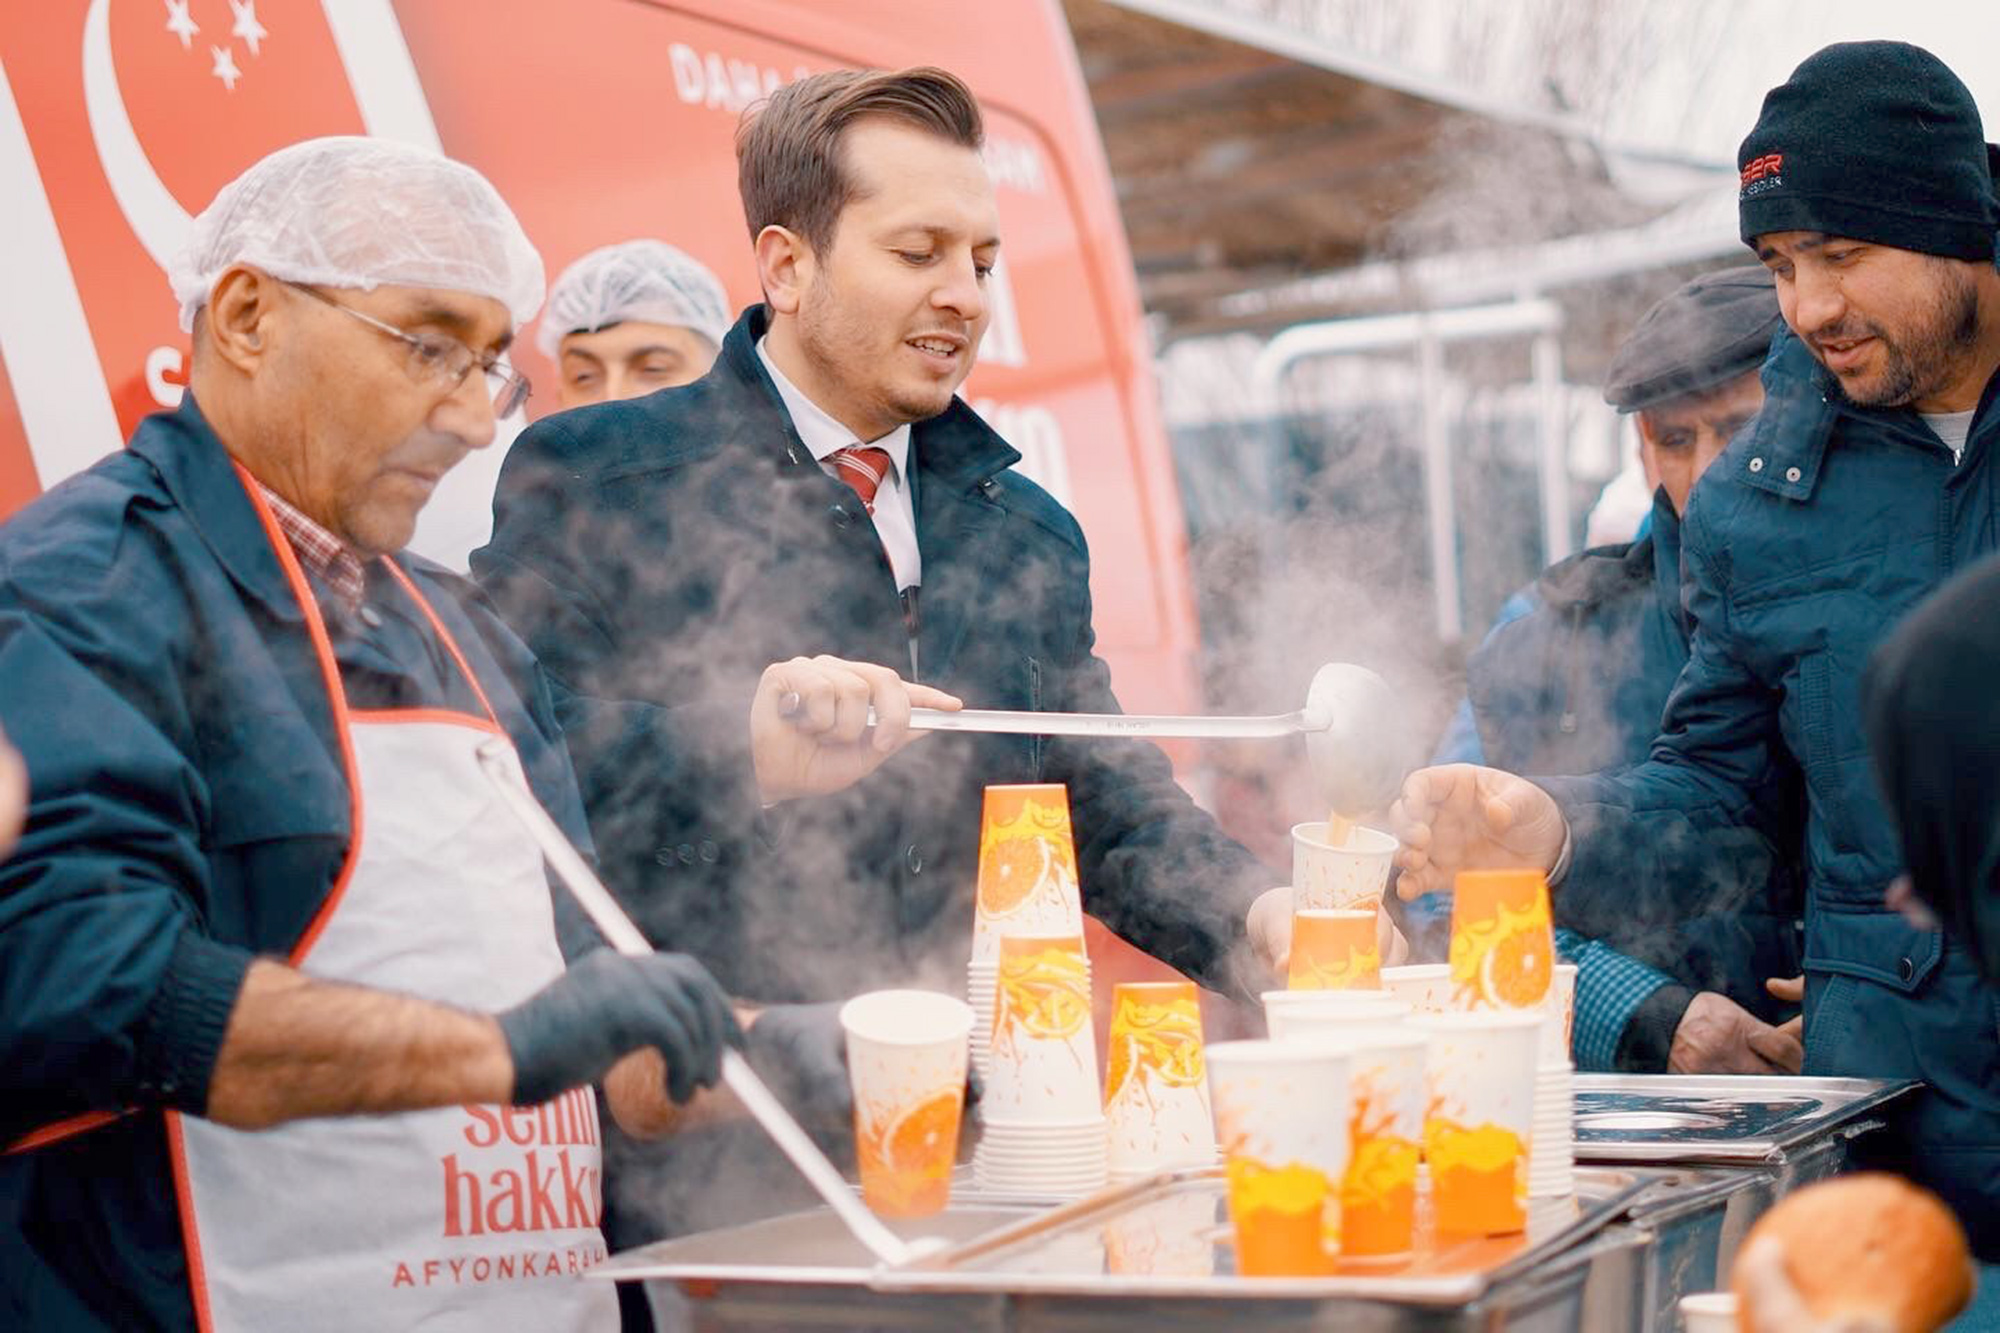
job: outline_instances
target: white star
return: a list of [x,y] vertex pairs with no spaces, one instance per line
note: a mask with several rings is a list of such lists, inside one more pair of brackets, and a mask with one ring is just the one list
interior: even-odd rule
[[227,90],[232,93],[236,82],[241,76],[241,72],[236,65],[233,54],[233,48],[210,46],[214,63],[211,73],[225,84]]
[[165,0],[168,16],[166,26],[168,31],[179,37],[184,50],[191,49],[191,38],[201,30],[190,16],[189,7],[191,0]]
[[253,57],[260,55],[260,43],[269,33],[258,21],[255,12],[255,0],[229,0],[235,19],[231,37],[243,40]]

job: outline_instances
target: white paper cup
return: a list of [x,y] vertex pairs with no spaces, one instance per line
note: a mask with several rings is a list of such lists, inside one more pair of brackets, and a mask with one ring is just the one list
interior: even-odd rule
[[1350,1121],[1354,1152],[1342,1188],[1343,1254],[1347,1259],[1384,1261],[1409,1255],[1414,1245],[1418,1161],[1427,1106],[1428,1036],[1397,1021],[1345,1024],[1339,1035],[1351,1051],[1352,1112]]
[[872,1209],[891,1216],[923,1216],[941,1210],[948,1200],[951,1169],[955,1161],[973,1018],[971,1007],[950,996],[929,991],[891,990],[865,994],[844,1003],[838,1015],[846,1036],[847,1063],[854,1099],[857,1152],[864,1196]]
[[1232,1222],[1235,1229],[1238,1273],[1248,1276],[1308,1276],[1329,1273],[1339,1252],[1341,1184],[1351,1156],[1351,1057],[1344,1048],[1317,1042],[1240,1041],[1212,1045],[1207,1051],[1218,1138],[1227,1164]]
[[1263,997],[1268,1033],[1273,1040],[1310,1036],[1336,1036],[1348,1028],[1400,1023],[1412,1016],[1409,1007],[1392,999],[1382,998],[1383,992],[1330,991],[1265,992]]
[[1559,963],[1555,965],[1546,1004],[1546,1015],[1540,1062],[1546,1064],[1570,1062],[1578,968],[1575,964]]
[[1523,1230],[1531,1161],[1537,1068],[1542,1015],[1538,1010],[1419,1016],[1409,1024],[1428,1036],[1428,1111],[1424,1150],[1431,1174],[1433,1207],[1438,1231],[1456,1235],[1503,1235]]
[[1116,1174],[1137,1174],[1180,1166],[1206,1166],[1216,1161],[1213,1120],[1204,1068],[1202,1024],[1197,991],[1193,982],[1141,982],[1116,985],[1108,1044],[1105,1114],[1108,1123],[1109,1169]]
[[1088,970],[1080,937],[1009,936],[1002,940],[993,1034],[987,1049],[983,1114],[989,1121],[1088,1121],[1102,1116]]
[[1449,964],[1417,964],[1382,968],[1383,987],[1395,998],[1407,1004],[1418,1014],[1441,1014],[1453,1011],[1451,974]]
[[1328,843],[1326,821],[1298,823],[1292,828],[1294,910],[1379,906],[1397,845],[1396,838],[1379,830],[1355,826],[1345,844],[1337,847]]
[[998,958],[1001,938],[1008,935],[1053,936],[1081,935],[1083,928],[1076,860],[1066,790],[1059,784],[989,785],[984,793],[972,957],[978,961]]
[[1687,1333],[1735,1333],[1738,1328],[1738,1300],[1733,1292],[1713,1292],[1686,1295],[1680,1299],[1679,1306],[1683,1330]]

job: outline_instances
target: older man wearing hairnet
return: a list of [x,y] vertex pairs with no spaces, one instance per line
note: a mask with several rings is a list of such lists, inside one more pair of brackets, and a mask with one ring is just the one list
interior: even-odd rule
[[[281,149],[227,186],[198,218],[171,276],[193,344],[189,393],[179,411],[143,421],[125,449],[50,492],[0,528],[0,717],[34,777],[26,830],[0,874],[0,1271],[0,1326],[69,1329],[577,1329],[615,1326],[611,1288],[572,1277],[603,1257],[597,1082],[614,1117],[634,1133],[671,1127],[740,1034],[726,996],[683,954],[625,958],[595,945],[478,760],[495,753],[580,843],[587,837],[569,763],[535,662],[469,584],[401,550],[438,477],[491,437],[526,387],[498,358],[542,298],[542,265],[511,212],[478,173],[432,153],[366,139],[326,139]],[[770,690],[828,694],[818,667],[774,669]],[[892,684],[870,694],[877,707],[908,707]]]
[[619,401],[692,382],[710,369],[733,318],[724,288],[711,271],[687,253],[663,241],[641,238],[599,248],[574,261],[554,282],[537,331],[537,348],[558,366],[557,406],[566,409],[601,402]]

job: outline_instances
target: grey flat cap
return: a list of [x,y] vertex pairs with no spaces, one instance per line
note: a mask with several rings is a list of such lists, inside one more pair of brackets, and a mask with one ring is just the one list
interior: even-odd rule
[[1605,401],[1622,412],[1638,411],[1716,386],[1760,366],[1782,321],[1772,273],[1761,265],[1748,265],[1702,274],[1660,301],[1643,316],[1613,356],[1604,390]]

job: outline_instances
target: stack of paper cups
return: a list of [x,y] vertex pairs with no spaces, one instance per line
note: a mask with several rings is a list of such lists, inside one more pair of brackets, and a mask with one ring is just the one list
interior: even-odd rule
[[1543,1022],[1536,1086],[1529,1187],[1531,1198],[1566,1197],[1574,1193],[1573,1120],[1573,1067],[1570,1050],[1577,968],[1572,964],[1556,965]]
[[1000,939],[994,1020],[982,1112],[985,1128],[974,1158],[974,1180],[986,1191],[1061,1197],[1079,1195],[1101,1188],[1107,1180],[1107,1129],[1099,1097],[1089,978],[1081,936],[1010,936]]
[[1207,1089],[1200,1010],[1194,982],[1121,983],[1116,986],[1109,1038],[1104,1107],[1108,1128],[1108,1169],[1113,1178],[1126,1179],[1178,1167],[1213,1165],[1216,1155],[1211,1108]]
[[1061,784],[991,785],[984,792],[973,944],[967,975],[967,999],[976,1013],[970,1048],[975,1067],[986,1076],[994,1018],[1000,942],[1006,935],[1081,936],[1083,925],[1073,835],[1065,789]]

